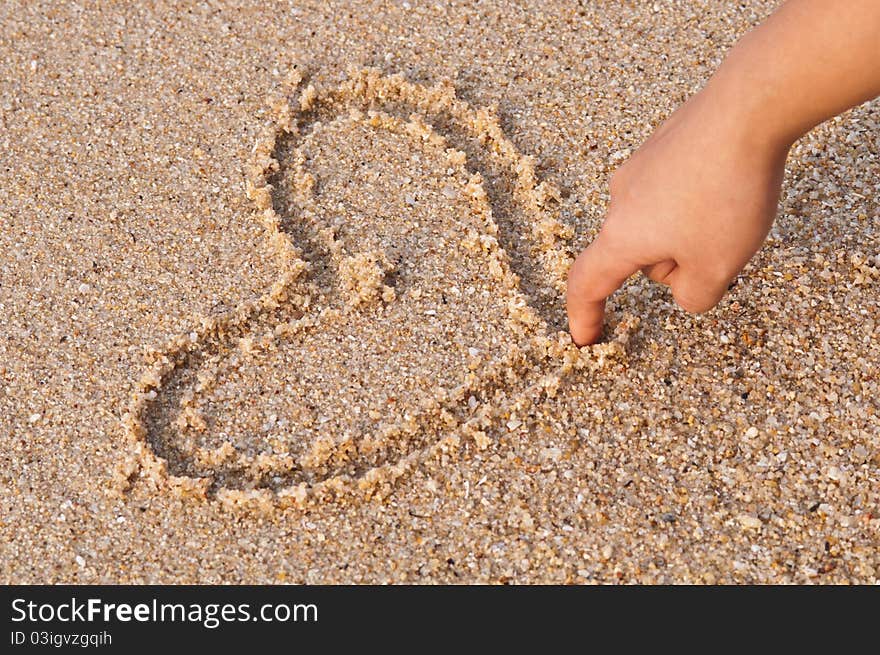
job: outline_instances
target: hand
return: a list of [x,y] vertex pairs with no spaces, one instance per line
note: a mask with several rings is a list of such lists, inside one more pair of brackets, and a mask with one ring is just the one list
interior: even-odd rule
[[580,254],[569,272],[567,299],[570,332],[576,345],[592,344],[601,338],[606,298],[639,270],[655,281],[670,286],[676,302],[687,311],[701,314],[719,303],[729,285],[762,244],[776,214],[786,157],[791,143],[761,134],[761,127],[735,114],[709,86],[678,109],[613,176],[610,185],[611,198],[605,223],[591,245]]
[[669,285],[678,304],[690,312],[704,312],[719,302],[729,284],[759,248],[775,217],[786,157],[793,142],[821,122],[849,108],[880,95],[880,3],[875,0],[791,0],[738,42],[704,90],[685,103],[616,173],[611,182],[611,201],[604,226],[589,248],[581,253],[570,271],[567,302],[572,339],[581,346],[601,338],[605,299],[639,269],[655,281]]

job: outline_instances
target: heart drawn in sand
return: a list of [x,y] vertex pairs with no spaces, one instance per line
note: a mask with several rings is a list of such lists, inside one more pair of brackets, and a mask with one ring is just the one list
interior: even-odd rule
[[572,345],[566,334],[547,327],[564,291],[571,233],[554,215],[558,196],[551,184],[537,181],[533,160],[521,154],[505,136],[494,113],[460,100],[448,80],[430,88],[369,69],[351,71],[345,83],[321,94],[295,74],[290,83],[297,100],[275,102],[272,121],[257,142],[248,171],[248,194],[267,233],[266,242],[281,269],[269,291],[224,315],[199,319],[193,330],[154,352],[123,421],[131,452],[117,474],[122,489],[140,480],[182,496],[217,499],[231,506],[265,508],[299,506],[341,497],[387,495],[395,480],[426,457],[444,456],[469,438],[481,449],[490,444],[493,425],[512,420],[532,401],[555,393],[562,377],[577,369],[595,369],[622,353],[635,322],[624,320],[612,342],[580,350]]

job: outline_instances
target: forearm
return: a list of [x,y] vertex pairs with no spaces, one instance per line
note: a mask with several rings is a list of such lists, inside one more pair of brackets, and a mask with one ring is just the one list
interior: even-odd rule
[[731,119],[745,124],[762,138],[771,139],[786,148],[816,125],[850,108],[880,95],[880,0],[790,0],[763,24],[744,37],[733,49],[705,89],[719,110],[736,115]]

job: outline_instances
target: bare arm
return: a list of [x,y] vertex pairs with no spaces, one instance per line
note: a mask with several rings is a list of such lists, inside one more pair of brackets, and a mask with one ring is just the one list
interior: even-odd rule
[[705,88],[680,107],[613,176],[608,216],[597,238],[578,258],[570,271],[567,301],[571,336],[578,345],[592,343],[601,338],[605,299],[639,269],[657,282],[670,285],[677,302],[687,311],[702,312],[712,308],[722,298],[728,285],[763,243],[775,217],[787,153],[795,141],[819,123],[847,109],[880,95],[880,0],[790,0],[766,21],[740,40]]

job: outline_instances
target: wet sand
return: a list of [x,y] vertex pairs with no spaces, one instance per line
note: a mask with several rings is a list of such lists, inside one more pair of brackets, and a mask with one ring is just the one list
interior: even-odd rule
[[7,4],[0,12],[0,51],[9,74],[0,84],[0,245],[5,255],[0,271],[0,582],[709,582],[875,582],[880,575],[880,422],[878,402],[880,241],[880,105],[872,102],[817,129],[793,149],[779,218],[767,243],[716,310],[698,318],[677,310],[668,292],[638,276],[610,301],[607,343],[579,350],[565,339],[562,300],[567,262],[601,225],[610,173],[682,99],[701,86],[735,39],[776,5],[711,2],[711,10],[670,3],[518,6],[498,2],[445,7],[415,3],[300,3],[286,11],[222,2],[215,6],[57,7],[52,3]]

